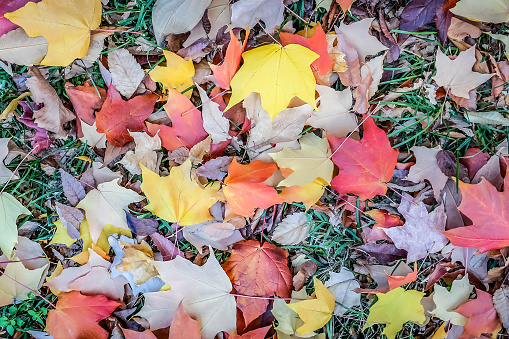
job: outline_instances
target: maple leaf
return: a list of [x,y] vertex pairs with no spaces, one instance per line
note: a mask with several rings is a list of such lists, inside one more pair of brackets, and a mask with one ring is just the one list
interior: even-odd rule
[[94,87],[86,82],[81,86],[74,86],[70,83],[65,83],[65,90],[74,107],[76,113],[79,119],[89,125],[94,125],[95,121],[94,111],[101,109],[102,105],[106,98],[107,93],[102,87]]
[[34,290],[37,291],[40,287],[43,279],[47,272],[48,266],[46,265],[36,269],[26,269],[22,262],[19,262],[20,258],[14,257],[12,262],[8,263],[5,267],[4,273],[0,277],[0,306],[8,305],[12,303],[16,300],[25,300],[29,299],[28,295]]
[[101,21],[102,5],[100,0],[78,0],[62,2],[58,0],[44,0],[38,3],[30,2],[23,7],[13,12],[5,14],[5,17],[14,23],[22,27],[30,37],[36,37],[41,36],[45,37],[48,42],[48,53],[41,63],[42,65],[51,66],[66,66],[71,63],[74,59],[83,57],[87,55],[90,39],[90,34],[91,30],[98,28]]
[[178,306],[177,310],[174,315],[170,328],[169,333],[169,339],[178,339],[182,338],[182,334],[185,333],[187,339],[201,339],[200,329],[200,325],[199,321],[192,319],[186,312],[183,306],[181,301]]
[[4,35],[9,32],[18,28],[19,26],[11,22],[11,21],[4,17],[4,14],[12,12],[24,6],[28,2],[38,2],[42,0],[11,0],[11,1],[3,3],[0,9],[0,36]]
[[341,316],[345,314],[350,309],[355,306],[360,305],[360,299],[361,295],[354,290],[361,287],[355,279],[355,275],[344,267],[342,267],[339,273],[334,272],[330,272],[330,278],[324,284],[327,289],[334,294],[334,298],[336,303],[334,311],[334,315]]
[[[383,195],[386,193],[387,189],[385,185],[392,177],[397,160],[398,152],[391,148],[388,137],[382,129],[378,128],[372,118],[368,117],[363,123],[364,129],[364,135],[360,142],[350,138],[344,138],[338,139],[329,135],[328,138],[333,151],[332,159],[339,169],[339,174],[331,180],[331,186],[339,193],[352,193],[358,195],[361,200],[370,199],[378,194]],[[360,154],[364,155],[361,157],[357,156]]]
[[316,82],[310,64],[320,56],[303,46],[292,44],[284,47],[277,45],[264,45],[243,53],[244,64],[240,68],[231,81],[232,95],[228,105],[225,110],[229,109],[247,97],[253,92],[260,93],[263,108],[268,112],[272,119],[280,112],[286,108],[295,95],[316,109],[315,98],[315,88]]
[[391,239],[397,248],[404,249],[408,252],[407,259],[408,263],[424,258],[430,253],[435,253],[441,250],[447,243],[447,238],[442,235],[439,230],[445,229],[445,222],[446,216],[443,208],[437,208],[429,215],[423,201],[415,205],[403,198],[397,210],[405,217],[405,225],[382,229]]
[[468,318],[467,322],[463,328],[463,332],[459,338],[462,339],[477,338],[481,338],[483,333],[491,334],[491,337],[495,337],[497,333],[501,330],[501,325],[496,311],[493,305],[493,300],[490,294],[476,288],[477,298],[462,305],[457,308],[456,312]]
[[[165,89],[175,88],[179,93],[182,92],[193,85],[193,81],[192,79],[195,74],[195,70],[192,59],[186,60],[174,53],[167,51],[163,51],[167,65],[165,66],[156,66],[149,74],[153,81],[160,82],[162,83]],[[185,95],[190,98],[192,91],[187,91]]]
[[280,186],[306,185],[316,179],[320,178],[329,183],[332,177],[332,173],[334,168],[334,164],[330,159],[331,154],[328,142],[325,136],[321,138],[312,133],[307,133],[298,140],[302,149],[296,150],[285,147],[281,152],[269,154],[280,168],[288,168],[295,171],[279,183]]
[[414,264],[414,271],[404,276],[393,276],[386,273],[389,286],[389,289],[392,290],[414,281],[417,279],[418,272],[417,269],[417,264]]
[[[246,240],[235,243],[232,248],[232,254],[223,266],[223,268],[230,279],[236,291],[240,294],[250,296],[269,297],[276,294],[282,297],[289,298],[292,287],[292,276],[287,265],[288,251],[266,242],[261,247],[259,242],[254,240]],[[246,323],[249,323],[265,311],[269,302],[269,299],[256,299],[237,297],[237,303],[238,307],[243,313]]]
[[506,174],[504,182],[504,192],[498,192],[496,188],[483,177],[479,184],[467,184],[459,181],[458,184],[462,194],[462,199],[459,210],[472,220],[473,226],[461,227],[442,232],[455,246],[471,247],[476,248],[483,252],[495,249],[499,249],[509,246],[509,175]]
[[376,227],[385,228],[391,228],[397,226],[402,226],[404,223],[398,216],[393,214],[389,214],[386,210],[378,209],[374,209],[363,213],[366,215],[368,215],[376,221]]
[[134,138],[136,146],[134,151],[128,151],[119,163],[123,165],[127,170],[133,174],[141,175],[142,173],[140,166],[141,163],[151,171],[156,171],[158,166],[157,155],[156,151],[161,149],[161,141],[158,135],[152,137],[146,133],[142,132],[133,132],[129,134]]
[[337,91],[330,87],[317,84],[316,89],[317,93],[318,91],[320,104],[317,111],[313,112],[312,116],[308,119],[307,123],[312,126],[318,128],[323,128],[328,134],[337,138],[345,137],[350,133],[357,129],[357,120],[354,114],[350,112],[352,105],[352,92],[350,88],[347,88],[342,91]]
[[275,189],[267,185],[265,181],[272,176],[277,169],[276,165],[262,162],[257,160],[245,165],[239,164],[235,158],[228,168],[228,175],[224,181],[225,185],[223,192],[233,211],[237,214],[247,217],[251,216],[256,208],[260,208],[264,209],[276,204],[283,202]]
[[223,61],[221,65],[215,65],[208,63],[211,69],[216,80],[220,87],[227,89],[230,87],[230,82],[234,75],[237,71],[240,63],[242,54],[245,48],[248,38],[249,34],[249,30],[246,31],[246,37],[242,46],[230,28],[230,41]]
[[141,185],[141,189],[145,194],[150,202],[145,208],[164,220],[171,222],[177,222],[182,225],[191,225],[206,221],[213,219],[208,210],[217,200],[216,195],[218,190],[217,186],[213,185],[202,188],[191,176],[191,163],[189,159],[181,165],[170,169],[170,175],[165,177],[160,177],[155,173],[147,169],[145,166],[141,165],[143,181]]
[[374,19],[375,18],[367,18],[347,25],[343,23],[339,27],[335,27],[337,32],[342,34],[348,42],[354,47],[357,52],[361,62],[365,61],[366,56],[378,54],[381,51],[389,49],[381,43],[377,38],[369,34],[369,30]]
[[113,145],[119,147],[134,139],[130,136],[129,132],[140,132],[145,129],[144,120],[153,113],[154,106],[158,98],[156,94],[139,95],[125,102],[112,84],[108,89],[108,95],[101,109],[96,116],[97,131],[101,133],[106,133],[107,140]]
[[60,298],[57,304],[57,308],[48,312],[45,331],[55,338],[91,338],[104,339],[108,338],[108,332],[98,325],[99,321],[109,316],[121,303],[109,300],[104,296],[100,295],[92,296],[85,296],[77,291],[73,291]]
[[236,326],[236,308],[234,296],[230,294],[232,286],[228,277],[223,270],[214,255],[212,250],[210,250],[211,255],[203,266],[198,266],[189,261],[179,256],[170,261],[161,262],[157,261],[154,264],[165,283],[171,286],[171,290],[167,291],[179,296],[186,311],[190,316],[196,319],[200,322],[202,336],[206,339],[211,339],[215,337],[218,332],[223,331],[231,332]]
[[377,294],[378,300],[370,309],[368,318],[363,330],[378,322],[387,323],[382,333],[386,335],[388,339],[395,339],[397,332],[401,330],[404,324],[408,321],[416,322],[423,325],[426,319],[424,313],[424,308],[421,303],[424,293],[413,290],[405,291],[403,288],[399,287],[385,294],[381,293]]
[[505,0],[488,0],[481,2],[473,0],[461,0],[455,7],[450,10],[453,14],[465,17],[471,20],[497,23],[501,23],[509,21],[509,1]]
[[322,282],[315,277],[313,277],[316,299],[306,300],[293,303],[286,305],[290,308],[295,311],[304,322],[302,326],[297,329],[297,333],[301,335],[307,335],[314,331],[323,327],[330,319],[334,310],[335,306],[334,294],[329,291],[323,284]]
[[0,215],[0,222],[2,234],[0,238],[0,250],[10,258],[14,247],[17,242],[18,232],[16,224],[17,218],[21,215],[31,215],[30,211],[25,207],[9,193],[3,192],[0,195],[0,209],[3,211]]
[[426,180],[430,182],[434,192],[435,198],[438,199],[441,191],[449,178],[441,170],[438,165],[437,155],[440,151],[440,149],[429,148],[422,146],[413,146],[410,150],[413,152],[416,159],[416,163],[410,169],[406,179],[416,183]]
[[[328,183],[324,179],[318,178],[309,183],[302,186],[294,186],[286,187],[281,191],[280,196],[284,201],[288,203],[297,202],[302,202],[307,210],[311,208],[322,196]],[[281,170],[284,174],[285,169]]]
[[301,36],[288,33],[282,32],[279,36],[284,47],[290,44],[297,44],[306,47],[320,55],[321,56],[312,63],[312,67],[317,70],[319,75],[323,75],[331,71],[333,66],[334,62],[328,53],[328,45],[325,32],[323,30],[320,23],[318,23],[311,38],[306,38]]
[[232,15],[231,19],[233,27],[240,27],[244,28],[253,27],[258,24],[258,20],[263,21],[269,31],[272,31],[275,26],[280,24],[283,21],[284,5],[277,0],[240,0],[232,5]]
[[440,49],[437,51],[435,64],[437,71],[436,75],[432,79],[439,85],[450,91],[451,94],[468,99],[470,90],[474,89],[491,78],[495,74],[482,74],[477,72],[473,72],[472,69],[476,61],[475,54],[475,45],[465,51],[459,53],[459,55],[453,60],[446,56]]
[[104,227],[108,224],[125,229],[129,231],[124,210],[127,210],[130,203],[142,201],[145,198],[134,191],[118,185],[119,179],[115,179],[110,182],[106,182],[98,185],[97,189],[91,190],[86,196],[76,207],[85,210],[87,220],[90,226],[90,235],[93,242],[97,242]]
[[469,296],[473,289],[473,287],[469,282],[468,275],[466,275],[461,279],[453,281],[450,290],[435,283],[434,289],[433,300],[436,306],[436,308],[429,313],[445,321],[450,321],[452,324],[462,326],[467,323],[467,318],[460,314],[454,311],[461,305],[468,301]]

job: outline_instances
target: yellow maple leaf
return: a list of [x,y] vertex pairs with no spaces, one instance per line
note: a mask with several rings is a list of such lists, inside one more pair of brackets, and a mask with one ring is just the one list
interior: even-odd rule
[[316,299],[306,300],[289,304],[287,306],[296,312],[305,323],[297,329],[297,333],[301,335],[307,335],[314,331],[323,327],[328,322],[331,317],[335,307],[335,303],[334,294],[327,289],[320,280],[315,277],[313,279],[314,283]]
[[[192,59],[186,60],[174,53],[167,51],[163,51],[167,65],[165,66],[156,66],[149,74],[153,81],[162,83],[165,89],[174,88],[180,92],[182,92],[193,85],[193,77],[195,74],[195,70]],[[191,90],[184,93],[189,99],[192,93]]]
[[330,158],[331,153],[329,148],[329,144],[326,138],[321,138],[312,133],[309,133],[301,137],[299,141],[301,148],[297,150],[286,147],[279,152],[269,154],[280,168],[289,168],[295,171],[278,184],[286,187],[297,185],[302,186],[312,182],[317,178],[321,178],[329,184],[332,176],[334,165]]
[[23,28],[29,37],[33,37],[44,36],[48,42],[48,53],[41,62],[42,65],[53,66],[67,66],[77,58],[82,58],[87,55],[90,41],[90,31],[100,26],[102,11],[102,5],[100,0],[75,0],[71,1],[53,0],[44,0],[38,3],[29,2],[23,7],[13,12],[4,14],[6,18]]
[[377,293],[378,301],[370,308],[370,312],[363,330],[377,323],[388,323],[382,332],[390,339],[394,339],[398,331],[400,331],[405,323],[409,321],[415,322],[422,325],[425,321],[424,308],[421,303],[424,293],[413,290],[405,291],[403,288],[399,287],[385,294]]
[[140,187],[150,202],[145,208],[164,220],[171,222],[177,222],[182,225],[191,225],[215,219],[209,214],[209,209],[217,200],[216,196],[219,188],[218,185],[212,185],[202,188],[191,176],[191,163],[188,158],[181,166],[171,168],[169,176],[161,177],[148,169],[140,163],[143,181]]
[[317,109],[315,101],[315,90],[316,82],[310,64],[320,56],[304,46],[293,44],[283,47],[276,45],[264,45],[243,53],[244,64],[235,75],[231,81],[232,95],[228,105],[225,111],[249,96],[253,92],[258,92],[261,96],[262,107],[268,112],[272,119],[282,110],[286,109],[291,99],[296,96]]

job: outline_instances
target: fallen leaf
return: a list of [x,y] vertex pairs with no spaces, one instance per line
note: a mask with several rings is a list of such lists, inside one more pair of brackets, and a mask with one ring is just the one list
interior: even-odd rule
[[152,240],[161,254],[163,261],[173,260],[176,256],[180,256],[184,257],[184,253],[171,241],[164,236],[156,232],[155,232],[150,235]]
[[[437,4],[441,2],[436,0],[412,0],[406,5],[401,14],[401,19],[399,27],[400,30],[412,32],[417,32],[426,25],[434,22],[436,18],[437,12]],[[407,33],[404,35],[408,37]]]
[[74,107],[76,113],[79,119],[91,126],[94,125],[95,121],[94,111],[101,109],[102,105],[106,98],[107,93],[102,87],[94,87],[86,82],[81,86],[74,86],[70,83],[65,83],[65,90]]
[[334,294],[327,289],[320,280],[315,277],[313,279],[315,289],[316,299],[306,300],[288,304],[286,305],[297,313],[304,322],[302,326],[297,329],[297,333],[301,335],[307,335],[318,329],[322,328],[330,319],[334,310],[335,306]]
[[108,95],[100,111],[97,112],[96,119],[97,131],[101,133],[106,133],[107,140],[113,145],[119,147],[123,146],[128,142],[134,140],[128,132],[140,132],[145,128],[144,121],[153,112],[154,106],[158,98],[156,94],[139,95],[125,102],[112,84],[108,89]]
[[493,295],[493,304],[504,327],[506,328],[509,324],[509,307],[508,288],[507,286],[503,286],[496,290]]
[[216,158],[210,160],[197,169],[197,174],[205,177],[209,179],[218,180],[222,180],[228,173],[228,168],[232,161],[233,161],[233,157],[224,156]]
[[297,271],[298,268],[298,271],[293,278],[293,286],[296,291],[298,291],[302,289],[307,281],[311,277],[317,272],[318,266],[315,262],[311,260],[307,260],[303,263],[299,265],[295,265],[296,259],[292,261],[292,264]]
[[8,138],[0,138],[0,184],[3,184],[7,182],[12,179],[16,180],[16,179],[20,178],[16,175],[10,170],[5,166],[4,162],[9,153],[8,143],[12,139]]
[[[143,180],[141,187],[150,203],[145,208],[164,220],[171,222],[177,222],[181,225],[191,225],[213,219],[208,210],[217,200],[216,195],[219,187],[213,185],[202,188],[191,176],[191,163],[188,159],[183,165],[171,168],[169,176],[164,177],[160,177],[155,173],[149,170],[145,166],[141,165]],[[165,187],[164,191],[160,187]]]
[[471,247],[479,249],[482,253],[490,250],[503,248],[509,245],[509,235],[508,237],[509,221],[508,217],[509,209],[507,202],[509,194],[509,175],[506,174],[504,184],[504,192],[498,192],[496,188],[485,179],[483,178],[479,184],[471,185],[459,181],[458,184],[462,194],[462,201],[458,209],[473,221],[473,226],[461,227],[450,230],[443,233],[451,242],[455,246]]
[[129,98],[135,93],[141,82],[145,78],[145,73],[134,57],[126,48],[118,48],[108,53],[107,59],[110,73],[115,87],[124,97]]
[[[232,248],[232,254],[223,266],[223,268],[230,279],[237,293],[248,296],[269,297],[276,295],[286,298],[290,297],[290,293],[292,288],[292,276],[288,268],[287,261],[288,255],[287,251],[267,242],[262,245],[257,240],[246,240],[235,243]],[[246,323],[249,323],[266,311],[269,301],[268,299],[257,299],[237,297],[237,305],[242,312]]]
[[58,202],[55,203],[55,208],[62,224],[66,229],[70,237],[74,239],[78,239],[80,235],[79,230],[80,226],[84,219],[83,213],[78,209],[71,206],[64,205]]
[[86,196],[86,192],[80,182],[71,175],[61,168],[60,167],[59,171],[61,178],[62,188],[65,196],[72,205],[76,205]]
[[450,290],[435,283],[434,289],[433,300],[436,306],[436,308],[429,313],[445,321],[449,321],[455,325],[463,326],[467,323],[468,319],[455,311],[458,307],[467,302],[474,287],[469,282],[468,275],[466,275],[461,279],[453,281]]
[[328,142],[325,136],[321,138],[312,133],[308,133],[301,137],[299,141],[301,147],[298,151],[290,148],[285,148],[281,151],[277,153],[270,153],[270,155],[280,168],[288,168],[295,171],[278,184],[284,186],[288,187],[297,185],[302,186],[307,184],[318,178],[320,178],[329,183],[332,177],[334,165],[330,158],[331,154]]
[[22,28],[18,28],[0,36],[0,58],[8,62],[17,64],[30,66],[35,64],[39,64],[47,53],[48,49],[48,45],[46,39],[41,36],[32,38],[28,36]]
[[345,137],[350,133],[357,129],[357,120],[355,114],[351,113],[350,110],[352,106],[352,92],[350,88],[347,88],[342,91],[337,91],[330,87],[317,84],[316,89],[317,93],[318,91],[320,104],[318,107],[318,111],[314,111],[312,115],[307,122],[310,125],[317,128],[323,128],[327,133],[329,135],[339,138]]
[[307,216],[305,212],[297,212],[290,215],[287,215],[276,227],[272,235],[272,240],[277,242],[283,245],[296,245],[300,243],[306,239],[308,235],[310,226],[308,222]]
[[485,124],[500,125],[505,126],[509,126],[509,119],[504,117],[501,113],[497,112],[466,112],[465,115],[471,123]]
[[[166,89],[175,88],[179,93],[194,85],[192,79],[195,74],[195,70],[192,59],[186,61],[186,60],[174,53],[167,51],[163,51],[166,61],[166,66],[156,66],[149,74],[153,81],[162,83],[164,88]],[[190,98],[192,91],[188,91],[185,95]],[[210,0],[200,1],[202,3],[210,2]],[[196,2],[196,0],[191,0],[191,2]],[[197,9],[193,9],[194,12]]]
[[58,0],[45,0],[39,3],[29,2],[23,7],[13,12],[4,14],[5,18],[22,27],[30,37],[36,37],[41,36],[45,37],[48,43],[48,53],[40,64],[48,66],[66,66],[71,63],[74,59],[83,57],[87,54],[90,40],[90,34],[91,30],[98,28],[101,22],[102,6],[100,0],[79,0],[63,3]]
[[416,163],[410,169],[406,179],[416,183],[426,180],[430,182],[433,189],[435,198],[438,199],[441,191],[447,183],[448,178],[441,170],[438,165],[437,159],[437,155],[440,151],[440,149],[429,148],[422,146],[414,146],[409,150],[413,152],[416,159]]
[[253,161],[246,165],[239,164],[235,158],[228,168],[228,175],[224,181],[225,185],[223,188],[223,192],[232,209],[236,214],[249,217],[253,214],[256,208],[267,208],[275,204],[281,203],[281,200],[276,190],[265,183],[266,180],[271,177],[277,169],[276,164],[270,164],[259,161]]
[[9,193],[3,192],[0,195],[0,207],[5,212],[0,215],[0,224],[2,228],[2,237],[0,237],[0,248],[4,254],[6,254],[9,259],[11,257],[12,251],[17,241],[18,236],[16,223],[17,219],[20,215],[31,215],[30,211],[25,207]]
[[242,54],[244,63],[231,81],[232,95],[228,105],[225,110],[229,109],[247,97],[254,91],[260,94],[263,108],[268,112],[272,119],[280,112],[286,108],[295,95],[316,109],[315,99],[314,95],[316,82],[311,69],[310,64],[320,56],[301,45],[289,45],[285,47],[271,44],[258,47]]
[[[339,174],[331,180],[331,186],[339,193],[352,193],[358,195],[361,200],[370,199],[378,194],[383,195],[388,191],[385,183],[391,180],[397,160],[398,152],[391,147],[388,137],[382,129],[378,128],[372,118],[368,117],[363,123],[364,129],[363,138],[359,141],[349,138],[344,138],[338,139],[332,136],[328,136],[332,151],[332,160],[339,168]],[[355,156],[363,153],[363,157]]]
[[443,87],[452,94],[467,99],[469,98],[469,91],[476,88],[491,78],[495,74],[482,74],[471,70],[476,61],[475,54],[475,46],[474,46],[460,53],[453,61],[440,50],[437,51],[435,64],[437,71],[436,75],[432,78],[438,85]]
[[298,202],[302,202],[307,210],[311,208],[322,196],[328,183],[324,179],[318,178],[309,183],[302,186],[292,186],[283,188],[282,193],[281,191],[280,196],[286,203]]
[[152,137],[146,133],[142,132],[131,132],[130,134],[133,138],[136,146],[134,151],[128,151],[120,162],[131,174],[142,175],[140,163],[148,169],[154,172],[158,171],[158,154],[154,151],[161,150],[161,141],[158,135]]
[[41,109],[34,111],[34,118],[38,126],[56,134],[56,136],[62,138],[66,136],[66,133],[63,128],[63,125],[67,122],[75,119],[75,115],[64,106],[55,90],[44,78],[38,68],[34,67],[30,67],[28,73],[31,77],[26,80],[26,85],[31,91],[33,100],[37,103],[42,103],[45,105]]
[[408,251],[407,260],[408,263],[414,262],[425,257],[429,254],[438,252],[447,244],[448,240],[440,231],[445,229],[445,225],[446,217],[443,208],[436,208],[429,216],[426,207],[422,201],[415,205],[407,199],[411,199],[407,197],[401,201],[398,211],[405,217],[405,225],[383,229],[398,248]]
[[57,308],[48,312],[46,323],[45,331],[55,338],[67,338],[70,336],[73,338],[88,337],[100,339],[104,339],[108,338],[108,332],[98,325],[99,321],[109,316],[121,303],[112,301],[101,295],[93,296],[85,296],[76,290],[62,296],[57,303]]
[[219,105],[210,99],[209,98],[205,90],[198,86],[197,87],[200,97],[202,104],[202,109],[203,127],[207,133],[211,136],[213,144],[216,144],[230,139],[229,133],[230,121],[223,116],[223,112],[219,109]]
[[97,189],[91,190],[84,199],[80,201],[76,207],[84,210],[86,214],[86,218],[90,226],[90,235],[94,243],[97,242],[104,227],[108,224],[125,229],[129,231],[124,210],[128,210],[128,205],[134,202],[138,202],[144,199],[144,197],[131,190],[118,185],[120,179],[115,179],[110,182],[102,183],[98,185]]
[[29,299],[29,295],[33,290],[38,291],[40,288],[47,272],[48,266],[47,264],[39,268],[32,270],[25,268],[22,262],[16,262],[19,258],[13,257],[14,261],[7,264],[3,273],[0,277],[0,306],[3,306],[11,304],[16,300],[20,301]]
[[378,209],[374,209],[369,211],[364,212],[365,215],[368,215],[376,221],[376,227],[385,228],[391,228],[397,226],[401,226],[405,223],[397,215],[393,214],[389,214],[386,210]]
[[144,318],[148,321],[151,330],[155,330],[167,327],[171,325],[174,315],[177,310],[179,304],[182,300],[183,296],[181,294],[175,293],[171,290],[167,290],[152,292],[144,292],[145,301],[140,311],[136,315]]
[[414,271],[404,276],[392,276],[386,273],[389,286],[389,289],[392,290],[412,282],[416,280],[417,278],[418,273],[417,269],[417,265],[415,262],[414,267]]
[[239,241],[244,240],[238,228],[228,222],[219,221],[215,220],[193,225],[186,226],[183,231],[184,238],[197,248],[198,252],[202,253],[203,246],[211,246],[220,250],[227,250],[229,246]]
[[240,0],[232,5],[232,14],[231,23],[232,27],[237,27],[246,28],[253,27],[258,24],[258,19],[264,22],[268,31],[272,32],[275,26],[281,24],[283,21],[284,5],[277,0]]
[[152,11],[152,22],[155,36],[158,44],[160,45],[164,40],[167,35],[184,33],[190,31],[201,19],[205,11],[210,4],[212,0],[193,0],[189,1],[185,0],[157,0]]
[[246,37],[242,46],[235,36],[232,30],[230,28],[230,42],[226,51],[226,54],[223,61],[221,65],[215,65],[208,63],[214,75],[214,77],[218,84],[223,88],[228,89],[230,85],[231,80],[237,71],[241,60],[241,56],[245,48],[248,39],[246,38],[249,36],[249,32],[246,33]]
[[476,338],[480,338],[485,333],[490,334],[491,337],[495,336],[501,329],[501,324],[493,304],[492,296],[488,293],[476,288],[475,292],[477,296],[477,298],[462,305],[457,308],[456,312],[468,318],[467,322],[463,328],[463,332],[459,338],[463,339]]
[[9,13],[14,11],[24,6],[28,2],[38,2],[41,0],[13,0],[8,2],[5,2],[0,10],[0,36],[1,36],[9,32],[18,28],[19,26],[13,23],[3,16],[5,13]]
[[355,279],[355,275],[344,267],[342,267],[339,273],[334,272],[330,272],[330,278],[324,284],[328,289],[329,291],[333,293],[336,304],[333,314],[337,316],[341,316],[354,307],[360,305],[360,299],[361,295],[354,290],[361,287]]
[[158,338],[149,330],[146,330],[142,332],[139,332],[122,328],[122,332],[125,338],[126,339],[154,339]]
[[475,21],[481,21],[497,23],[501,23],[509,21],[509,2],[505,0],[488,0],[481,3],[474,0],[462,0],[453,8],[451,8],[451,12],[456,15],[462,16]]
[[[79,139],[84,143],[86,142],[89,146],[93,147],[102,148],[106,148],[106,134],[97,132],[96,124],[94,121],[93,125],[89,125],[85,122],[81,122],[81,129],[84,136]],[[136,131],[132,133],[137,133]]]
[[200,329],[201,327],[199,321],[192,319],[186,312],[183,306],[181,301],[178,306],[177,310],[174,315],[170,328],[169,335],[169,339],[178,339],[182,338],[182,334],[186,333],[185,334],[186,338],[191,339],[201,339]]
[[381,293],[377,294],[378,300],[370,309],[369,315],[367,321],[364,326],[363,330],[379,322],[387,324],[382,333],[386,335],[388,339],[395,339],[396,335],[402,328],[404,324],[408,321],[416,322],[423,325],[426,319],[424,313],[424,308],[421,303],[424,293],[413,290],[405,291],[403,288],[399,287],[385,294]]
[[223,331],[230,332],[236,328],[236,308],[234,296],[230,294],[232,286],[228,277],[219,264],[212,251],[206,263],[202,266],[198,266],[179,256],[174,259],[175,260],[154,263],[161,276],[165,283],[171,286],[170,292],[181,296],[182,304],[188,314],[200,322],[201,330],[201,335],[206,339],[213,339],[219,331]]
[[209,39],[214,40],[221,29],[231,23],[231,5],[229,0],[212,0],[212,1],[206,10],[207,14],[206,15],[210,25],[205,29],[205,25],[202,18],[190,32],[190,34],[186,41],[183,43],[183,47],[187,47],[199,39],[209,37]]
[[369,34],[369,30],[374,19],[375,18],[367,18],[347,25],[343,23],[338,27],[336,29],[337,32],[341,32],[350,44],[354,47],[357,52],[361,62],[365,62],[366,55],[375,55],[384,50],[389,49],[381,43],[377,38]]
[[326,35],[321,26],[319,22],[311,38],[307,38],[297,35],[293,35],[288,33],[282,32],[279,36],[284,47],[290,44],[297,44],[306,47],[312,51],[317,53],[320,57],[313,62],[311,67],[316,70],[319,75],[323,75],[331,71],[333,66],[334,62],[328,53],[328,45]]

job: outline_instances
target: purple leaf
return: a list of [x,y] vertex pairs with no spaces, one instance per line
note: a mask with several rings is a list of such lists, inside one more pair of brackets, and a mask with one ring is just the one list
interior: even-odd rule
[[150,236],[157,247],[161,253],[164,261],[172,260],[177,256],[184,257],[184,253],[179,250],[179,249],[175,247],[174,243],[169,240],[160,234],[156,232],[151,235]]
[[144,236],[151,235],[157,231],[159,224],[156,219],[146,218],[138,218],[131,216],[132,215],[125,210],[127,221],[127,223],[130,230],[137,235]]

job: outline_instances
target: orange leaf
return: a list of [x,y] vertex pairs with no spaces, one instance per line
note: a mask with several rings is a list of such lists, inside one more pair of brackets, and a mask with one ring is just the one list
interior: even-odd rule
[[499,318],[493,304],[492,296],[488,293],[478,289],[476,289],[477,298],[462,305],[456,309],[456,312],[468,318],[468,321],[464,328],[463,332],[459,338],[461,339],[480,338],[483,333],[494,334],[493,338],[500,331],[501,327]]
[[108,332],[98,325],[99,321],[109,316],[120,304],[120,303],[107,299],[104,295],[86,296],[77,291],[72,291],[59,299],[55,310],[49,310],[45,331],[55,338],[87,338],[104,339],[108,338]]
[[201,339],[200,329],[200,325],[199,321],[192,319],[185,311],[181,301],[178,307],[176,312],[173,317],[170,328],[169,333],[169,339],[178,339],[182,338],[185,332],[185,339]]
[[390,214],[385,210],[378,209],[374,209],[363,213],[367,215],[368,215],[374,219],[377,224],[375,226],[382,228],[389,228],[399,226],[401,226],[405,223],[398,217],[400,216]]
[[350,10],[350,8],[355,0],[336,0],[336,1],[339,5],[344,13],[345,13]]
[[94,111],[100,109],[107,96],[106,90],[100,87],[94,87],[85,82],[83,86],[74,86],[70,83],[65,83],[65,89],[73,105],[78,118],[91,126],[94,124],[95,120]]
[[168,100],[164,108],[172,122],[172,127],[161,125],[147,123],[148,132],[152,136],[158,133],[163,147],[170,151],[183,146],[189,149],[199,142],[205,139],[208,135],[203,126],[203,121],[201,112],[197,109],[187,97],[171,87],[168,91]]
[[[246,240],[235,243],[232,249],[232,254],[223,266],[223,268],[229,277],[236,291],[241,295],[265,297],[269,297],[276,294],[281,297],[288,298],[292,288],[292,276],[287,265],[288,251],[266,242],[261,247],[259,242],[254,240]],[[269,300],[237,297],[237,306],[243,313],[246,324],[255,319],[266,310]]]
[[392,149],[388,138],[386,134],[382,129],[378,128],[372,118],[368,117],[363,124],[364,128],[364,134],[362,140],[358,141],[351,138],[336,138],[331,136],[327,136],[333,151],[332,161],[339,167],[339,173],[331,182],[331,186],[339,193],[350,193],[358,195],[363,200],[372,198],[378,194],[384,195],[387,190],[385,183],[389,181],[392,177],[397,161],[398,152]]
[[247,217],[251,216],[256,208],[260,208],[264,209],[276,204],[283,202],[277,192],[273,187],[268,186],[265,182],[277,169],[277,165],[267,163],[260,161],[253,161],[246,165],[240,165],[234,158],[228,169],[228,176],[225,180],[226,185],[223,189],[226,199],[236,214]]
[[405,276],[393,276],[389,275],[385,272],[387,276],[387,278],[389,285],[389,289],[392,290],[396,288],[404,285],[416,280],[418,274],[417,269],[417,265],[415,262],[414,267],[414,271],[410,273]]
[[478,248],[481,252],[503,248],[509,245],[509,174],[506,174],[504,184],[504,192],[498,192],[496,188],[484,178],[479,184],[467,184],[459,181],[459,186],[462,196],[462,200],[458,209],[474,222],[472,226],[457,228],[443,232],[453,245],[457,246]]
[[287,33],[284,32],[280,34],[280,38],[283,45],[284,46],[291,44],[297,44],[306,47],[320,55],[320,57],[313,62],[311,66],[318,71],[318,75],[323,75],[331,71],[334,63],[328,52],[328,45],[326,35],[321,26],[319,22],[316,27],[315,32],[311,38],[305,38],[299,35]]
[[119,93],[112,84],[108,89],[108,96],[101,109],[97,114],[96,121],[97,131],[101,133],[106,133],[107,140],[114,146],[120,147],[130,141],[135,140],[130,136],[129,132],[142,132],[145,128],[144,122],[152,113],[158,96],[154,94],[140,95],[133,98],[125,102]]
[[242,46],[235,36],[233,32],[230,27],[230,40],[223,63],[219,66],[217,65],[209,64],[213,72],[214,76],[221,88],[228,89],[230,86],[230,82],[237,70],[239,66],[242,54],[246,45],[249,35],[249,28],[246,32],[246,37]]

